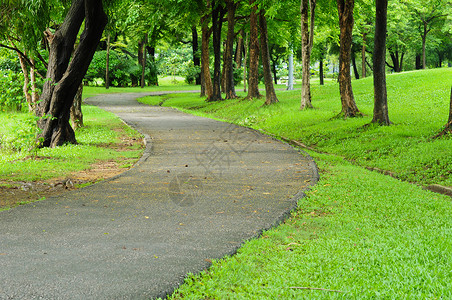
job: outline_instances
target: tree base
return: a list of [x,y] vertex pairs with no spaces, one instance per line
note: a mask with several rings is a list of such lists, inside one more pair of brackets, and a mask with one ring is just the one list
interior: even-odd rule
[[434,139],[439,138],[447,135],[452,134],[452,121],[450,122],[446,125],[446,126],[444,130],[443,130],[432,138]]

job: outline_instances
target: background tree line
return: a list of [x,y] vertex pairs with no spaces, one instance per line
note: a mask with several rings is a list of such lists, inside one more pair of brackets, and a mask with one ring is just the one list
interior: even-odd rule
[[[309,93],[310,79],[314,70],[322,85],[326,73],[338,71],[343,117],[352,117],[360,114],[354,102],[351,84],[352,75],[357,79],[368,76],[377,66],[379,74],[447,65],[452,62],[452,0],[398,0],[394,1],[354,0],[285,0],[276,2],[267,0],[194,0],[144,1],[118,0],[92,1],[74,0],[70,3],[57,0],[10,1],[0,0],[0,7],[0,68],[3,91],[0,95],[0,104],[3,109],[27,109],[34,112],[38,119],[42,146],[53,146],[76,141],[69,119],[72,111],[74,125],[81,124],[80,109],[81,83],[111,86],[135,86],[158,85],[158,74],[183,75],[188,82],[201,85],[201,94],[209,101],[236,98],[235,85],[243,80],[248,99],[261,98],[258,83],[265,82],[265,104],[269,105],[278,101],[274,86],[280,72],[285,68],[290,53],[295,53],[296,62],[303,62],[301,109],[315,106]],[[382,19],[381,9],[384,9],[384,27],[378,26]],[[390,123],[388,119],[377,118],[376,122]]]

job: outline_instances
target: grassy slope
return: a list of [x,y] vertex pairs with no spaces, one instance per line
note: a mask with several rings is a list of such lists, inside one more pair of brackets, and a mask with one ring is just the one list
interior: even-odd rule
[[[372,77],[352,82],[358,107],[367,116],[349,120],[333,119],[341,110],[337,83],[321,86],[314,85],[312,90],[314,110],[299,111],[300,91],[278,92],[280,103],[267,107],[262,107],[262,101],[229,100],[217,103],[206,103],[200,98],[193,95],[174,95],[173,99],[166,100],[164,105],[190,110],[196,113],[227,120],[280,136],[300,141],[321,151],[340,155],[363,166],[376,167],[396,173],[401,179],[424,184],[438,183],[452,186],[452,180],[449,176],[452,170],[452,147],[450,147],[450,138],[434,140],[429,139],[446,124],[449,105],[449,96],[452,74],[452,68],[446,68],[389,75],[387,79],[390,118],[394,125],[389,127],[371,127],[363,130],[363,125],[370,123],[373,109],[373,98]],[[143,98],[144,103],[157,104],[161,101],[156,97]]]
[[[395,125],[388,127],[371,127],[365,130],[360,127],[370,122],[372,109],[372,80],[368,79],[353,82],[358,107],[369,116],[351,120],[331,120],[340,110],[336,83],[323,87],[315,86],[313,90],[313,103],[317,109],[309,111],[298,111],[299,92],[279,92],[280,104],[269,107],[261,107],[262,101],[251,102],[238,100],[209,104],[193,95],[175,96],[167,100],[163,105],[177,107],[198,114],[224,119],[263,130],[273,134],[299,140],[322,151],[333,153],[355,161],[353,164],[339,157],[309,151],[320,167],[321,181],[299,204],[299,208],[281,225],[246,243],[235,256],[213,262],[212,268],[198,275],[190,275],[183,286],[174,293],[172,299],[301,299],[428,299],[452,297],[452,243],[452,223],[450,198],[423,190],[417,186],[366,170],[358,165],[375,166],[398,173],[403,179],[417,181],[424,184],[435,182],[451,185],[451,137],[433,141],[428,139],[443,128],[447,118],[450,83],[452,68],[392,75],[388,76],[388,89],[390,116]],[[289,287],[306,287],[338,290],[344,293],[321,290],[293,289]],[[159,97],[151,97],[142,100],[150,104],[160,103]]]

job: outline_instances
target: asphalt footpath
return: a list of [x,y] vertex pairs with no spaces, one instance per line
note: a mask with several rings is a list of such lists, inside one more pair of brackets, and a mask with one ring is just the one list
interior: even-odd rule
[[181,284],[188,273],[197,273],[210,266],[211,260],[234,254],[243,242],[257,236],[264,230],[276,225],[285,218],[303,196],[305,190],[317,182],[318,172],[314,161],[306,154],[286,144],[249,129],[180,112],[174,109],[142,105],[135,100],[140,94],[117,94],[90,98],[88,102],[114,113],[146,137],[146,150],[140,161],[131,169],[118,176],[91,186],[68,192],[61,196],[0,212],[0,299],[151,299],[168,295]]

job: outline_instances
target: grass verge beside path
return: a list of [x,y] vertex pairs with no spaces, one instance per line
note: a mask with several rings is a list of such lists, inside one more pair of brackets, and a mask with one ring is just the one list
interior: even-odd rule
[[[0,148],[1,157],[0,162],[0,211],[28,201],[33,201],[49,195],[55,195],[69,188],[86,185],[118,174],[129,168],[141,157],[144,147],[141,135],[126,125],[117,117],[110,113],[93,106],[83,105],[85,127],[76,131],[78,145],[67,145],[60,147],[38,149],[35,153],[23,152],[10,152]],[[19,124],[27,118],[27,114],[19,113],[14,114],[0,113],[0,135],[6,136],[15,134],[14,124]],[[69,178],[71,181],[70,185],[65,184]]]
[[[189,276],[184,284],[169,299],[448,299],[452,297],[452,243],[452,222],[450,198],[423,190],[418,187],[353,165],[339,158],[310,152],[320,167],[321,180],[308,196],[300,201],[298,209],[281,225],[246,243],[234,256],[213,262],[213,266],[199,275]],[[307,289],[297,289],[292,287],[316,288],[325,290]]]
[[[452,298],[452,222],[450,197],[432,193],[410,183],[415,182],[424,185],[435,183],[451,185],[452,151],[450,136],[435,140],[429,139],[445,126],[449,105],[450,80],[452,73],[451,68],[388,75],[388,90],[390,118],[394,124],[388,127],[364,126],[370,122],[373,108],[372,78],[352,82],[357,104],[366,117],[348,120],[333,119],[341,111],[337,84],[313,87],[313,110],[299,112],[300,92],[278,92],[280,103],[267,107],[262,106],[263,101],[229,100],[210,104],[195,95],[166,95],[163,105],[177,108],[195,114],[225,120],[264,131],[273,135],[299,141],[319,151],[308,151],[320,167],[321,180],[299,203],[298,209],[283,224],[244,244],[236,255],[213,262],[213,266],[200,274],[188,276],[185,283],[169,299],[445,299]],[[395,173],[402,181],[367,170],[362,167],[375,167]],[[140,101],[153,105],[161,103],[162,97],[147,97]],[[318,152],[328,152],[335,155],[322,154]]]
[[[369,78],[353,81],[355,99],[360,110],[364,113],[365,117],[345,120],[333,118],[341,111],[338,87],[337,83],[331,83],[325,86],[313,85],[312,92],[314,110],[299,111],[300,99],[300,91],[283,91],[277,92],[280,102],[274,105],[263,107],[263,100],[251,101],[240,99],[223,101],[215,103],[208,103],[196,95],[165,95],[163,106],[173,107],[200,115],[225,120],[267,132],[273,135],[299,141],[321,152],[336,154],[363,166],[392,172],[400,179],[425,185],[432,184],[452,185],[452,150],[450,137],[433,140],[429,139],[440,131],[446,123],[448,117],[452,68],[444,68],[388,75],[387,79],[388,89],[389,113],[393,125],[388,127],[373,126],[363,127],[371,122],[373,107],[373,80]],[[148,104],[158,105],[163,97],[145,97],[141,101]]]

